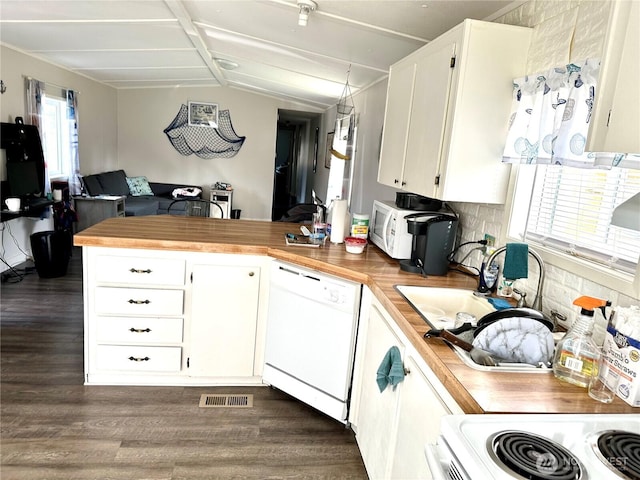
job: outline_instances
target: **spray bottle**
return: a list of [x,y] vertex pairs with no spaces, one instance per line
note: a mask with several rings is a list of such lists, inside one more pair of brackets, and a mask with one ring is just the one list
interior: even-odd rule
[[580,315],[562,340],[557,344],[553,361],[553,371],[556,378],[586,388],[598,363],[602,351],[593,340],[592,336],[594,324],[594,314],[596,309],[600,308],[604,316],[606,307],[611,305],[611,302],[587,296],[582,296],[573,301],[574,305],[581,307]]

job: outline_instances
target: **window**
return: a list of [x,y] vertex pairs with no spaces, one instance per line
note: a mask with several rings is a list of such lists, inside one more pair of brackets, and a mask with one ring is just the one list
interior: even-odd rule
[[44,155],[47,164],[49,176],[52,179],[71,176],[73,171],[72,149],[71,142],[72,134],[70,130],[71,123],[68,119],[67,110],[67,102],[65,98],[61,98],[47,93],[43,95],[42,104],[42,139]]
[[640,191],[640,170],[617,168],[609,170],[581,169],[556,165],[520,165],[510,226],[509,236],[539,244],[556,251],[603,265],[615,270],[632,274],[637,271],[640,252],[640,232],[611,225],[612,214],[615,207]]

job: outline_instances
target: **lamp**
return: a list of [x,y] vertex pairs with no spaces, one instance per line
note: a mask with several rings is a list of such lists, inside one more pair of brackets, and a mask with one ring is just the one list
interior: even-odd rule
[[299,9],[298,26],[306,26],[308,21],[309,14],[317,9],[317,4],[312,0],[298,0],[297,3]]
[[611,224],[616,226],[630,229],[640,231],[640,191],[622,203],[614,209],[612,217]]

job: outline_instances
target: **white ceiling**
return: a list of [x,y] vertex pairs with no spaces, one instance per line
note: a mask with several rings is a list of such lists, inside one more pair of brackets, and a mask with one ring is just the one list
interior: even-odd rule
[[[297,0],[0,0],[0,42],[116,88],[141,88],[171,86],[229,86],[267,94],[323,109],[336,104],[342,93],[348,73],[352,94],[386,76],[390,65],[467,18],[492,20],[518,6],[525,1],[499,0],[317,0],[318,9],[310,15],[307,27],[298,26]],[[223,69],[216,59],[223,59],[236,63],[238,67],[232,70]]]

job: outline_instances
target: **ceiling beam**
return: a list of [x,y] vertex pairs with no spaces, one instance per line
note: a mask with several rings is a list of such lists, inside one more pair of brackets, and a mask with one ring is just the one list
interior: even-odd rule
[[218,66],[209,53],[208,49],[204,40],[199,33],[181,0],[164,0],[166,5],[176,17],[181,26],[209,70],[220,85],[225,87],[228,83],[222,71]]
[[389,69],[380,68],[375,66],[360,63],[349,60],[312,51],[293,46],[294,45],[280,43],[260,38],[218,27],[202,21],[195,21],[194,25],[206,30],[219,32],[223,35],[225,41],[250,45],[254,48],[268,50],[275,50],[279,53],[295,53],[304,57],[314,57],[321,58],[348,66],[354,65],[362,68],[387,74]]

